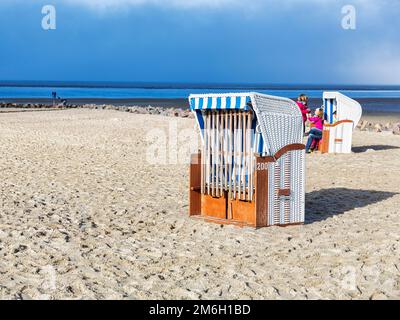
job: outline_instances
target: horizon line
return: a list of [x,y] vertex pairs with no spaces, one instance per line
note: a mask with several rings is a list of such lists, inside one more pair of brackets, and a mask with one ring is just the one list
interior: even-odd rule
[[268,89],[290,89],[294,90],[299,89],[315,89],[315,90],[327,88],[348,89],[357,90],[357,88],[362,89],[371,89],[375,88],[388,89],[400,89],[400,84],[349,84],[300,83],[280,83],[242,82],[187,82],[183,81],[175,82],[153,81],[124,81],[84,80],[0,80],[0,87],[76,87],[99,88],[113,87],[116,88],[131,88],[154,89],[193,89],[197,88],[202,89],[206,88],[237,89],[243,88],[250,89],[252,88],[259,89],[263,88]]

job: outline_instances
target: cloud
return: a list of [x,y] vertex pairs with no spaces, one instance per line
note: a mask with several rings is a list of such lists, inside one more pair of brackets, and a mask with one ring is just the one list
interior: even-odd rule
[[[238,9],[250,10],[259,9],[261,13],[266,13],[270,10],[279,10],[283,11],[296,9],[302,6],[306,6],[310,8],[329,10],[333,7],[349,5],[349,0],[284,0],[286,1],[278,0],[52,0],[53,4],[64,4],[85,7],[95,11],[99,11],[110,10],[111,11],[148,6],[164,8],[183,9],[227,9]],[[357,9],[361,9],[369,15],[378,15],[386,8],[390,10],[400,9],[400,0],[352,0],[351,3]],[[11,5],[31,3],[39,3],[48,4],[46,0],[1,0],[0,5],[5,4],[11,4]]]
[[[373,65],[369,62],[365,65],[369,67],[370,72],[366,76],[370,76],[371,82],[387,84],[391,85],[394,84],[400,84],[400,73],[396,72],[393,72],[393,70],[400,70],[400,58],[391,56],[383,61],[381,61]],[[364,77],[361,79],[365,79]]]
[[354,55],[350,62],[346,64],[344,68],[341,70],[343,74],[347,73],[347,76],[353,77],[355,81],[361,82],[365,81],[370,83],[391,84],[400,84],[400,58],[398,54],[400,48],[398,48],[392,44],[386,44],[372,50],[363,50]]
[[[283,1],[279,0],[58,0],[62,2],[87,6],[93,8],[112,8],[132,6],[154,5],[158,6],[184,8],[207,7],[235,7],[239,6],[244,7],[251,7],[257,5],[271,6],[284,8],[293,7],[306,4],[315,6],[324,7],[339,3],[343,5],[349,4],[347,0],[287,0]],[[372,0],[353,0],[351,4],[362,7],[368,8],[372,10],[376,10],[383,6],[387,6],[393,4],[398,4],[399,0],[384,0],[380,1]]]
[[[111,9],[122,8],[147,5],[168,7],[188,9],[191,8],[205,7],[210,8],[216,8],[234,6],[245,5],[244,1],[240,0],[63,0],[64,2],[76,5],[81,5],[86,6],[93,9]],[[261,3],[261,0],[252,0],[254,1],[249,1],[250,5],[256,3]]]

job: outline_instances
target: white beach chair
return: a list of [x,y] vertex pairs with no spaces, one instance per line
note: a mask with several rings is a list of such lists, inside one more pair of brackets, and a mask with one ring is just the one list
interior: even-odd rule
[[324,115],[325,121],[322,141],[321,152],[324,153],[351,153],[353,131],[362,117],[362,106],[356,101],[338,92],[324,92],[323,96],[324,104]]
[[253,93],[240,93],[236,94],[220,94],[190,95],[189,100],[191,109],[195,114],[200,131],[202,144],[202,150],[192,157],[190,180],[190,215],[209,221],[256,227],[300,224],[304,223],[305,197],[305,147],[302,143],[303,131],[302,115],[297,105],[289,99]]

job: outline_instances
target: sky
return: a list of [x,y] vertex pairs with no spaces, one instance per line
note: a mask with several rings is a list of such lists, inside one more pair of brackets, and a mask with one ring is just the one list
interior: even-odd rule
[[[0,80],[85,81],[103,81],[221,83],[319,84],[367,84],[400,85],[400,0],[171,0],[0,0]],[[42,9],[43,5],[53,5],[56,10],[56,30],[46,30],[42,29]],[[356,15],[355,30],[344,29],[341,22],[345,15],[341,9],[346,5],[354,6]]]

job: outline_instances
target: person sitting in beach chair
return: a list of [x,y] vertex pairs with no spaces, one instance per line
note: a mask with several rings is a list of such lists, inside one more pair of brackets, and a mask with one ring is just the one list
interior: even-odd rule
[[337,111],[334,111],[333,114],[333,119],[332,123],[334,124],[338,122],[337,113]]
[[324,115],[323,110],[320,108],[315,111],[315,116],[308,119],[312,124],[313,127],[310,130],[306,146],[306,153],[310,153],[311,149],[315,149],[318,145],[321,139],[322,139],[323,129],[323,125],[324,121],[323,119]]

